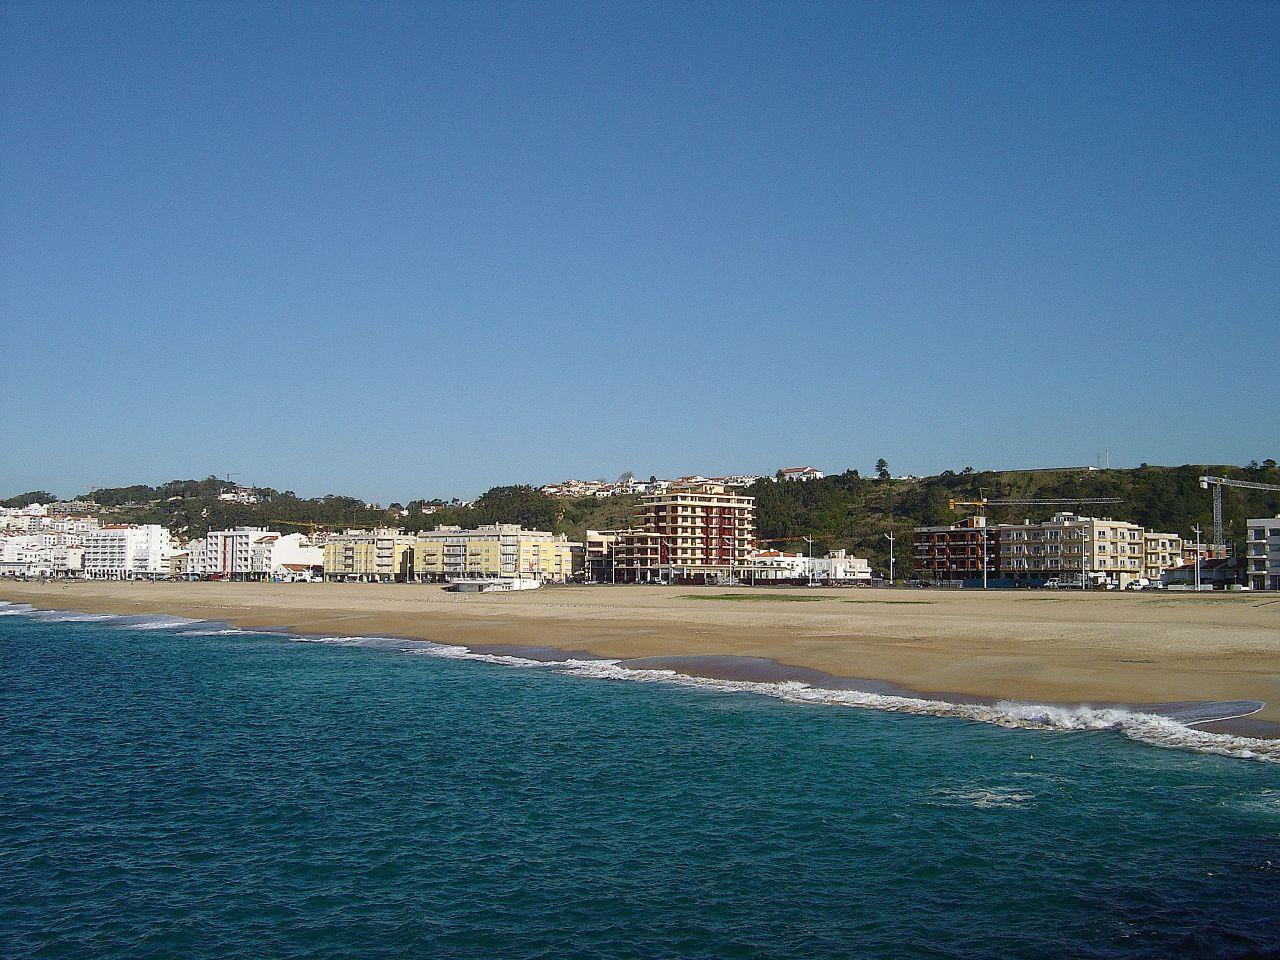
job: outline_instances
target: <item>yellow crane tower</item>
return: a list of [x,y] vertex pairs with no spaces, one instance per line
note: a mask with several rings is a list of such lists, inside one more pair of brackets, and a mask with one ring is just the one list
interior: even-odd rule
[[1215,476],[1200,476],[1199,481],[1202,489],[1213,489],[1214,546],[1221,556],[1226,557],[1224,521],[1223,487],[1274,492],[1280,492],[1280,485],[1236,480]]

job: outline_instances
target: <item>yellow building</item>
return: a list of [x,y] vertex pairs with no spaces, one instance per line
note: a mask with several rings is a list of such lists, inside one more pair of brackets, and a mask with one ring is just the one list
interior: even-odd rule
[[491,524],[468,530],[455,526],[443,526],[417,534],[413,546],[413,574],[415,580],[443,580],[457,578],[529,577],[551,582],[564,582],[582,569],[582,544],[568,540],[565,536],[544,531],[526,530],[516,524]]
[[324,576],[327,581],[382,581],[405,580],[413,562],[415,537],[401,530],[385,528],[370,530],[351,529],[331,538],[324,546]]
[[1159,580],[1164,571],[1181,565],[1183,544],[1181,538],[1175,534],[1146,531],[1144,537],[1144,567],[1143,576],[1153,581]]
[[1083,517],[1063,512],[1046,521],[998,525],[994,528],[998,536],[1001,574],[1017,580],[1043,578],[1060,578],[1123,587],[1142,576],[1146,559],[1145,531],[1141,526],[1108,518]]

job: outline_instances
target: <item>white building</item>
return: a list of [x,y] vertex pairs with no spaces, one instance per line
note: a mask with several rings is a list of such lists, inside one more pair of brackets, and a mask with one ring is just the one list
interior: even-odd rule
[[778,478],[782,480],[790,480],[805,481],[821,479],[826,475],[812,466],[799,466],[780,469]]
[[303,534],[285,535],[263,527],[239,527],[234,529],[210,531],[203,540],[191,542],[187,547],[186,572],[197,575],[231,580],[308,579],[322,569],[324,560],[323,549],[315,545]]
[[748,556],[746,565],[739,577],[758,583],[806,581],[816,581],[834,583],[869,583],[873,577],[869,561],[864,558],[850,557],[845,550],[833,551],[825,557],[810,557],[802,553],[789,553],[771,549],[755,551]]
[[263,578],[277,580],[299,580],[322,579],[324,558],[324,551],[322,547],[314,545],[306,535],[296,533],[287,535],[271,534],[259,539],[255,545],[254,562],[254,573]]
[[51,559],[39,544],[40,536],[24,534],[13,534],[0,539],[0,574],[9,577],[51,576]]
[[83,541],[84,550],[83,559],[85,577],[93,579],[122,579],[153,578],[170,575],[170,556],[177,550],[169,531],[157,524],[137,525],[110,524],[86,535]]
[[1246,547],[1247,574],[1249,585],[1256,590],[1280,590],[1280,516],[1268,519],[1264,518],[1247,520],[1248,536]]
[[245,526],[225,530],[209,531],[205,539],[205,546],[203,575],[223,579],[252,579],[254,572],[254,559],[257,541],[271,533],[266,528]]
[[237,486],[218,494],[218,500],[246,505],[252,505],[260,502],[260,498],[252,487]]

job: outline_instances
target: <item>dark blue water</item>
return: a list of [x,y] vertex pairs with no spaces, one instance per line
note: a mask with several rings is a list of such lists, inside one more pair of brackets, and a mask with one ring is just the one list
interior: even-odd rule
[[122,628],[118,623],[52,623],[0,616],[0,953],[7,958],[511,957],[515,958],[714,957],[1280,957],[1280,770],[1270,764],[1152,748],[1110,733],[1022,732],[959,720],[781,703],[772,699],[405,654],[399,647],[309,643],[279,637]]

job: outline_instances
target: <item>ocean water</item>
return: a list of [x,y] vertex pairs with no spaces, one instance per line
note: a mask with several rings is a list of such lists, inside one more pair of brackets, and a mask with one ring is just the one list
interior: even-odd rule
[[468,659],[459,650],[403,641],[330,637],[314,642],[168,618],[126,620],[8,610],[0,620],[0,955],[6,958],[451,957],[554,958],[1003,958],[1280,957],[1280,765],[1149,745],[1112,730],[1024,730],[948,716],[908,715],[670,682],[628,682],[609,672]]

